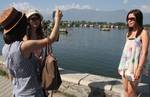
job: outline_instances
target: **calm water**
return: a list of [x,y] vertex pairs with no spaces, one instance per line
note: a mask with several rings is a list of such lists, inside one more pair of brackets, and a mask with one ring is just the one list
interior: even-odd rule
[[[58,60],[60,65],[60,67],[67,69],[73,70],[81,72],[86,72],[94,74],[107,76],[112,77],[119,78],[119,76],[117,72],[117,68],[120,60],[121,55],[125,40],[124,39],[126,30],[113,30],[106,32],[108,31],[101,31],[97,29],[87,28],[71,28],[67,31],[70,32],[66,35],[60,35],[60,37],[59,42],[55,43],[53,46],[54,53]],[[149,83],[150,81],[150,76],[148,77],[144,77],[144,81],[143,82]],[[149,54],[149,61],[150,59],[150,52]],[[2,45],[3,44],[0,44],[0,48]],[[150,65],[150,62],[148,62],[149,63]]]

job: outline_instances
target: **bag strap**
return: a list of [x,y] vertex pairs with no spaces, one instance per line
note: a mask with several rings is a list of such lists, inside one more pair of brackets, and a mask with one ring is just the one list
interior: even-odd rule
[[52,54],[53,52],[52,45],[47,45],[46,48],[46,54],[50,54],[48,53]]
[[[46,48],[46,55],[51,54],[52,54],[53,51],[52,46],[53,45],[47,45]],[[51,89],[50,97],[54,97],[53,96],[54,91],[52,90]],[[56,72],[57,72],[57,71],[56,70]]]

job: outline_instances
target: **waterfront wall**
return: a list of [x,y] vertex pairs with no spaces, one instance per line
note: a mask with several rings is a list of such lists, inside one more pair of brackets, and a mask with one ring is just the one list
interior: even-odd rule
[[[81,73],[73,71],[65,70],[60,70],[61,74],[61,75],[63,82],[60,88],[59,89],[61,92],[69,94],[74,95],[77,97],[122,97],[123,91],[122,81],[119,79],[107,77],[102,76],[98,75],[95,75],[87,73]],[[140,83],[138,92],[143,94],[139,97],[150,97],[150,92],[149,85],[147,84]]]
[[[59,70],[61,74],[61,77],[63,81],[58,91],[60,91],[62,93],[73,95],[76,97],[122,97],[123,92],[123,88],[121,80],[119,79],[109,77],[105,77],[100,75],[95,75],[87,73],[80,73],[75,71],[65,70],[60,68]],[[150,88],[148,84],[146,84],[140,83],[138,92],[143,94],[139,97],[150,97]],[[0,64],[2,64],[2,57],[0,57]]]

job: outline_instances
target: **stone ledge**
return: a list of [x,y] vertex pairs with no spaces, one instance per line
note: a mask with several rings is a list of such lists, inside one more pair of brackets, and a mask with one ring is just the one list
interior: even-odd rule
[[[112,78],[108,77],[101,76],[99,75],[95,75],[87,73],[81,73],[73,71],[64,70],[60,70],[61,75],[63,82],[59,90],[59,91],[73,95],[77,96],[78,97],[121,97],[121,96],[123,92],[123,88],[121,79]],[[141,97],[150,97],[150,92],[149,85],[141,83],[139,85],[139,89],[138,91],[143,94],[142,95]]]
[[82,73],[82,74],[74,71],[66,70],[60,70],[62,80],[71,82],[76,84],[80,84],[80,81],[85,78],[85,77],[89,75],[88,73]]

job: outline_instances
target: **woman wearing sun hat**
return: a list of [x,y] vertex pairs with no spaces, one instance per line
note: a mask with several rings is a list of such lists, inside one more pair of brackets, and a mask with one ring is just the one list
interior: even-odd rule
[[[43,39],[45,36],[43,31],[42,22],[43,17],[39,11],[34,9],[29,9],[31,10],[26,11],[25,15],[26,15],[28,23],[26,35],[25,34],[24,40],[32,40],[30,39],[35,40]],[[33,52],[37,60],[37,73],[39,82],[41,83],[41,79],[40,74],[42,70],[41,62],[44,56],[43,57],[45,49],[44,48],[40,48],[40,49],[33,50],[35,51]],[[47,91],[43,89],[44,91],[44,93],[45,97],[48,97],[48,93]]]
[[[43,17],[38,10],[33,9],[29,9],[31,10],[28,10],[25,14],[27,18],[28,23],[26,35],[25,35],[24,39],[27,40],[33,39],[34,40],[43,39],[45,37],[42,27],[42,21]],[[36,56],[38,57],[40,54],[39,50],[35,52]]]
[[33,9],[29,9],[31,10],[28,10],[25,14],[27,18],[28,24],[27,30],[27,34],[26,38],[29,39],[40,39],[44,38],[44,32],[43,32],[41,23],[43,19],[43,17],[38,10]]
[[5,44],[2,50],[2,54],[4,58],[5,64],[7,64],[7,68],[8,68],[10,72],[13,77],[13,93],[15,96],[16,97],[44,97],[43,92],[41,88],[40,84],[37,79],[36,68],[36,63],[34,54],[32,53],[35,49],[44,47],[48,44],[52,44],[55,40],[57,36],[58,29],[62,15],[61,11],[58,9],[56,10],[55,19],[55,23],[51,33],[48,37],[43,39],[37,40],[29,40],[23,41],[23,38],[26,33],[27,23],[27,19],[25,15],[26,14],[24,14],[12,7],[5,10],[4,10],[2,14],[0,14],[0,25],[2,25],[4,29],[3,34],[3,36]]

